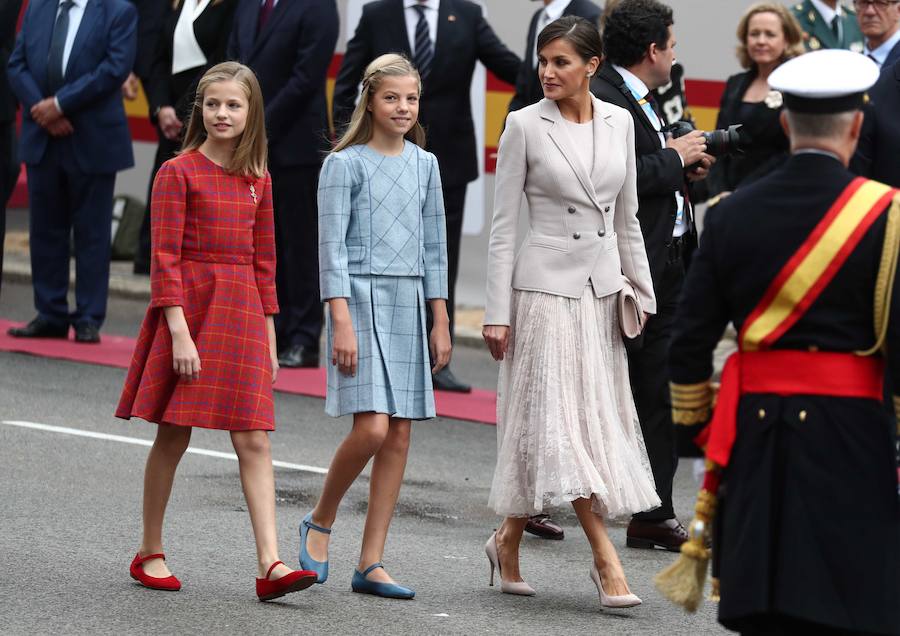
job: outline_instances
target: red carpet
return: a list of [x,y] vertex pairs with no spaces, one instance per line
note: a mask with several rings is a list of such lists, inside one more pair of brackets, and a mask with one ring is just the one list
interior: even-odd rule
[[[8,327],[20,324],[0,318],[0,350],[84,363],[101,365],[127,369],[131,360],[134,343],[133,338],[102,333],[102,342],[98,345],[76,344],[73,340],[41,339],[18,339],[6,335]],[[475,389],[469,395],[435,391],[437,412],[438,416],[490,424],[496,424],[496,394],[491,391]],[[275,389],[281,392],[324,398],[326,389],[325,369],[280,369]]]

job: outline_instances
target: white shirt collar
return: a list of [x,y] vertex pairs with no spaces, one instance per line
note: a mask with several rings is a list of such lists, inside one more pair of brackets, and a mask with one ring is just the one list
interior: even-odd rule
[[874,50],[870,50],[866,44],[865,54],[871,56],[879,66],[883,66],[884,63],[889,53],[900,40],[900,28],[898,28],[892,36],[882,44]]
[[404,9],[410,9],[416,6],[422,5],[424,7],[438,11],[440,2],[440,0],[426,0],[423,2],[419,2],[419,0],[405,0],[404,5]]
[[830,26],[835,16],[842,16],[842,6],[839,0],[837,3],[835,9],[833,9],[821,0],[810,0],[811,3],[815,8],[827,24]]
[[840,157],[836,154],[828,151],[816,148],[798,148],[792,152],[793,155],[809,154],[820,155],[830,157],[840,162],[841,161]]
[[650,92],[647,86],[642,80],[625,68],[614,64],[613,67],[622,77],[630,89],[634,92],[643,97]]
[[548,23],[556,20],[560,18],[568,5],[570,4],[571,0],[552,0],[549,4],[545,6],[544,10]]

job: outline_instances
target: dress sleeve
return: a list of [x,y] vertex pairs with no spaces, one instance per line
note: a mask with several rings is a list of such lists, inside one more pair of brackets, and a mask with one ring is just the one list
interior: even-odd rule
[[321,170],[318,188],[318,230],[320,286],[321,300],[325,301],[332,298],[350,298],[351,294],[346,237],[350,221],[351,207],[352,175],[346,158],[333,153],[326,158]]
[[181,270],[181,255],[187,203],[188,180],[182,169],[170,162],[165,162],[158,172],[153,185],[151,209],[151,307],[184,306]]
[[266,172],[261,201],[257,208],[254,226],[254,269],[257,286],[265,315],[272,315],[278,313],[279,309],[277,299],[275,282],[276,260],[273,205],[271,176]]
[[448,265],[445,212],[439,167],[436,159],[433,155],[429,155],[430,163],[430,172],[426,195],[422,212],[424,235],[424,293],[427,300],[441,298],[448,299]]

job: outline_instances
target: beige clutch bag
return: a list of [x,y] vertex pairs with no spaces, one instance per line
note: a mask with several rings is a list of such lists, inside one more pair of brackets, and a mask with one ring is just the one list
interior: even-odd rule
[[620,324],[623,334],[626,338],[633,339],[638,337],[642,333],[643,327],[643,313],[639,299],[632,284],[625,278],[623,287],[618,294],[618,304]]

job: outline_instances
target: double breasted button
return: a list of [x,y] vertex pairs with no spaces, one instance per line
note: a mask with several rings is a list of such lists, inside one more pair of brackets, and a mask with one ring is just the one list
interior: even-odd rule
[[573,239],[580,239],[581,235],[579,232],[575,232],[573,235]]
[[766,414],[766,413],[765,409],[759,409],[758,414],[758,419],[762,420],[765,418]]
[[806,410],[801,410],[798,415],[798,418],[801,423],[806,421],[808,415]]
[[601,237],[605,236],[605,231],[603,230],[597,230],[599,231],[597,233],[599,237]]
[[567,210],[569,212],[567,213],[573,214],[576,212],[576,208],[573,206],[569,206]]

